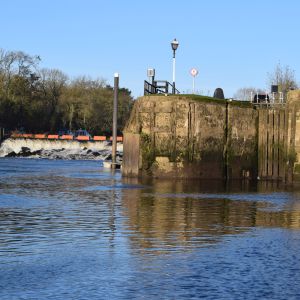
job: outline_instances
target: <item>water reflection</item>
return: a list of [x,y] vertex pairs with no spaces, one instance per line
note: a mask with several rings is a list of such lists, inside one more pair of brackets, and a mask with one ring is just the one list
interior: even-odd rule
[[7,181],[4,175],[0,176],[0,188],[2,192],[0,208],[0,254],[13,251],[23,254],[33,250],[27,245],[35,244],[37,248],[46,242],[52,245],[74,241],[84,244],[89,240],[99,240],[111,247],[121,237],[127,238],[134,251],[152,251],[162,253],[186,250],[215,244],[224,238],[250,231],[254,227],[274,227],[300,229],[300,203],[297,192],[290,193],[289,188],[276,183],[254,183],[242,181],[226,183],[219,181],[150,180],[122,179],[120,172],[113,174],[94,166],[86,168],[67,165],[57,173],[49,166],[41,173],[42,167],[38,168],[38,172],[34,172],[23,170],[22,176],[16,174]]
[[[300,229],[300,202],[285,191],[278,192],[278,184],[247,185],[242,188],[243,183],[237,182],[225,187],[223,182],[203,182],[198,185],[193,182],[179,181],[153,180],[149,189],[139,190],[122,190],[122,201],[127,219],[127,225],[130,231],[139,233],[130,237],[134,249],[153,249],[158,251],[167,250],[165,251],[193,248],[216,243],[224,236],[238,234],[248,231],[255,227],[276,227]],[[133,179],[125,180],[126,184],[137,184]],[[231,191],[240,191],[237,194]],[[210,191],[219,191],[213,193]]]
[[0,299],[72,299],[75,293],[79,299],[180,299],[204,298],[213,299],[244,299],[246,295],[254,295],[251,299],[288,299],[300,295],[296,284],[300,271],[298,255],[300,244],[300,189],[283,186],[277,183],[267,183],[204,181],[135,180],[122,178],[120,172],[112,173],[103,169],[95,162],[32,161],[26,160],[0,160]]

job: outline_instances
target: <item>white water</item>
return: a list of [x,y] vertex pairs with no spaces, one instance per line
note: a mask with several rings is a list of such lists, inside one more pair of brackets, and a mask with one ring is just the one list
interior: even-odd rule
[[[15,156],[23,156],[35,158],[65,159],[93,159],[102,160],[107,158],[111,153],[111,143],[106,141],[84,142],[61,140],[38,140],[22,138],[18,139],[13,139],[11,138],[6,140],[1,144],[0,151],[0,157]],[[123,144],[119,143],[118,142],[117,147],[118,152],[123,152]]]

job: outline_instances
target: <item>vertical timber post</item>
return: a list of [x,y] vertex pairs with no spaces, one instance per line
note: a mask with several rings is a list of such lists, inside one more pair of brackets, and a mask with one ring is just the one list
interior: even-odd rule
[[227,183],[230,177],[229,162],[229,155],[228,151],[230,139],[229,134],[229,103],[230,102],[226,101],[225,114],[225,146],[223,151],[224,157],[224,177]]
[[118,99],[119,79],[119,75],[120,74],[116,73],[114,75],[114,91],[113,110],[113,131],[112,150],[112,169],[115,169],[116,167],[116,161],[117,139],[117,117],[118,103]]
[[4,139],[4,134],[5,134],[4,130],[5,129],[0,127],[0,145],[1,143]]

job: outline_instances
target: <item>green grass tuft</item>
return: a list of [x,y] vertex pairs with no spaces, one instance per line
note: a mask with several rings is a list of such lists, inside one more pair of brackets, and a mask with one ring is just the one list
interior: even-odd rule
[[[253,106],[250,102],[246,101],[234,100],[224,99],[220,99],[208,96],[199,95],[191,94],[168,94],[167,97],[175,98],[181,100],[186,100],[184,99],[191,100],[201,102],[209,103],[213,103],[224,104],[229,103],[234,106],[245,107],[252,108]],[[151,95],[146,95],[151,97],[154,96],[164,96],[165,98],[165,94],[155,94]]]

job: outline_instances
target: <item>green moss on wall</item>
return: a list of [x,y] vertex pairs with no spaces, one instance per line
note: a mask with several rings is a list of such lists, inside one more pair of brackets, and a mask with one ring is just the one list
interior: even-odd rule
[[143,133],[141,133],[140,136],[140,143],[142,158],[142,169],[147,170],[149,170],[154,162],[155,160],[155,152],[153,148],[152,143],[151,136],[147,134]]
[[292,165],[296,162],[297,158],[297,154],[295,150],[296,149],[290,149],[287,157],[289,163]]
[[224,99],[213,98],[213,97],[198,95],[189,94],[185,95],[177,95],[177,98],[180,100],[186,100],[184,99],[196,101],[198,102],[209,103],[226,104],[226,100]]
[[295,164],[294,167],[294,173],[296,174],[300,174],[300,164]]

